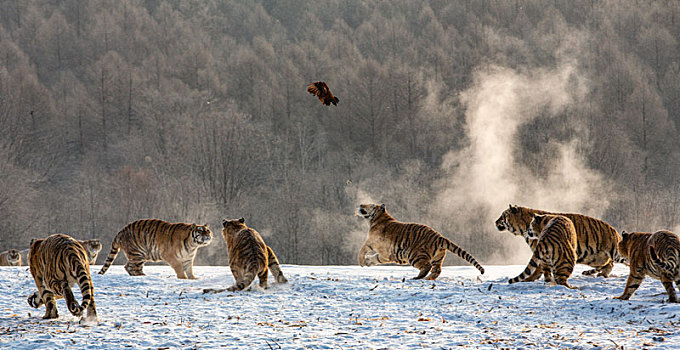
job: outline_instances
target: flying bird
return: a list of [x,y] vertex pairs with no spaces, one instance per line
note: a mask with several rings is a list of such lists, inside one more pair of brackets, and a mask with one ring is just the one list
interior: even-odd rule
[[337,106],[339,99],[332,94],[329,89],[325,82],[321,81],[318,82],[310,83],[307,88],[307,92],[318,97],[318,98],[324,105],[328,105],[332,104]]

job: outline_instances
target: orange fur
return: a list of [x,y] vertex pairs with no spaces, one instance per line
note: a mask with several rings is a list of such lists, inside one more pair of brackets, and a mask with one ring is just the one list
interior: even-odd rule
[[666,230],[661,230],[654,233],[636,232],[630,233],[623,232],[623,238],[619,245],[619,250],[622,255],[628,258],[630,271],[623,294],[615,298],[627,301],[637,289],[643,280],[647,276],[660,280],[664,286],[669,297],[669,302],[678,302],[673,282],[680,288],[680,240],[676,234]]
[[142,270],[145,262],[150,261],[165,261],[175,270],[178,279],[195,279],[193,272],[193,262],[198,248],[208,245],[212,239],[212,232],[207,225],[200,225],[184,223],[170,223],[156,219],[137,220],[129,224],[120,231],[113,240],[111,250],[99,274],[104,274],[115,259],[120,249],[122,248],[128,260],[124,267],[131,276],[139,276],[144,275]]
[[484,270],[474,257],[445,237],[430,227],[422,224],[399,222],[386,212],[384,205],[370,204],[361,204],[356,213],[370,221],[370,227],[367,239],[359,252],[358,257],[360,266],[368,266],[386,263],[395,263],[403,265],[410,264],[420,271],[415,279],[422,279],[429,273],[427,279],[434,280],[440,275],[442,263],[448,249],[474,266],[483,274]]
[[[56,299],[65,298],[69,311],[75,316],[81,316],[83,311],[87,309],[86,321],[96,321],[97,317],[94,296],[94,290],[90,274],[87,253],[79,242],[67,235],[61,234],[54,234],[45,239],[32,240],[28,255],[31,273],[34,278],[38,291],[29,296],[28,302],[32,307],[37,308],[44,304],[46,308],[44,319],[59,318],[56,306]],[[79,284],[83,299],[82,304],[78,304],[71,290],[71,286]]]
[[272,249],[266,245],[259,233],[255,230],[246,226],[243,218],[236,220],[224,220],[222,233],[227,247],[229,259],[229,265],[235,280],[235,284],[227,289],[230,291],[242,290],[250,286],[255,277],[258,277],[260,287],[266,289],[268,273],[270,270],[278,283],[285,283],[287,281],[282,272],[277,258]]

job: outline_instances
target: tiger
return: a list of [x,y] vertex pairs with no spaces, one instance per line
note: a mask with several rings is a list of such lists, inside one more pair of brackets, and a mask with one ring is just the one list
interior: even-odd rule
[[12,250],[5,251],[1,253],[0,254],[0,266],[22,266],[22,261],[21,256],[19,251],[15,249],[10,249]]
[[198,248],[206,246],[212,242],[212,232],[207,224],[203,225],[184,223],[171,223],[156,219],[141,219],[133,222],[124,227],[115,237],[112,242],[112,246],[107,258],[98,274],[104,274],[115,259],[121,247],[127,257],[127,262],[124,267],[130,276],[143,276],[143,265],[148,261],[164,261],[172,267],[179,279],[196,279],[193,273],[193,263]]
[[646,275],[661,281],[669,297],[668,301],[674,303],[678,302],[673,282],[680,288],[680,238],[672,232],[665,230],[660,230],[653,233],[635,232],[629,233],[622,231],[622,240],[618,246],[620,253],[629,259],[629,272],[624,291],[621,295],[614,298],[622,300],[627,300],[634,294]]
[[96,261],[98,254],[102,249],[102,242],[98,239],[92,239],[88,240],[79,240],[79,241],[87,251],[88,255],[89,264],[94,265]]
[[24,264],[28,264],[28,253],[29,249],[26,249],[19,251],[21,257],[22,265]]
[[267,287],[267,282],[268,272],[271,271],[277,283],[286,283],[287,280],[283,274],[278,260],[271,247],[267,246],[259,233],[255,230],[246,226],[244,217],[237,220],[224,220],[222,233],[227,247],[230,268],[235,280],[235,284],[226,290],[231,291],[242,290],[250,286],[256,275],[259,280],[259,286],[265,290]]
[[533,253],[533,255],[526,268],[520,275],[509,280],[508,283],[524,282],[541,266],[545,275],[545,280],[549,283],[553,282],[552,275],[554,276],[556,284],[562,285],[573,289],[577,288],[569,285],[567,281],[574,269],[576,262],[577,255],[576,251],[577,243],[577,237],[575,228],[573,222],[565,216],[544,214],[542,215],[534,214],[527,231],[527,235],[529,239],[536,242]]
[[371,266],[379,264],[392,263],[403,265],[409,264],[418,269],[420,273],[413,279],[423,279],[429,273],[426,279],[435,280],[441,273],[441,266],[448,250],[454,253],[471,264],[484,275],[484,269],[474,257],[432,228],[423,224],[399,222],[386,212],[385,204],[361,204],[357,209],[356,214],[370,221],[368,237],[358,253],[359,266]]
[[[102,242],[98,239],[92,239],[88,240],[78,240],[83,246],[86,250],[88,254],[89,264],[92,265],[95,265],[98,254],[102,249]],[[29,249],[19,251],[22,263],[28,262],[27,256]]]
[[[598,277],[608,277],[612,271],[614,262],[625,262],[618,252],[617,245],[621,240],[620,234],[610,225],[604,221],[580,214],[568,213],[555,213],[513,205],[509,206],[494,223],[499,231],[507,230],[517,236],[522,236],[533,251],[538,241],[531,240],[527,233],[528,228],[534,214],[548,214],[565,216],[571,220],[575,228],[577,237],[577,244],[576,248],[577,258],[576,263],[588,265],[595,268],[583,272],[584,275],[593,275],[597,273]],[[526,281],[532,281],[539,278],[543,269],[539,266]]]
[[[32,308],[39,308],[43,303],[47,309],[42,319],[51,319],[58,318],[58,313],[56,305],[56,299],[65,298],[68,309],[74,316],[78,317],[82,316],[83,310],[87,309],[87,315],[80,321],[91,322],[96,322],[97,318],[94,296],[94,290],[90,274],[87,252],[78,241],[65,234],[54,234],[44,239],[34,239],[31,243],[28,255],[30,270],[38,290],[28,297],[27,302]],[[75,283],[79,285],[83,300],[80,306],[72,293],[71,288]]]

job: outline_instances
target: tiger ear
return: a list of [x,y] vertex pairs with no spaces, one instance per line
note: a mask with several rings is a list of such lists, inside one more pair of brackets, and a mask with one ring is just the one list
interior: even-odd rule
[[383,203],[381,204],[379,209],[382,211],[385,211],[386,209],[385,204]]
[[194,223],[192,223],[190,227],[192,229],[190,230],[195,230],[197,227],[198,226]]
[[629,233],[624,230],[621,234],[623,239],[625,240],[626,239],[629,237],[630,233]]
[[229,221],[225,219],[224,218],[222,223],[223,227],[227,227],[226,226],[228,222]]
[[245,218],[243,217],[242,216],[239,220],[240,223],[244,223],[245,222]]
[[513,206],[512,204],[509,204],[509,208],[512,214],[513,213],[517,213],[518,210],[517,206]]

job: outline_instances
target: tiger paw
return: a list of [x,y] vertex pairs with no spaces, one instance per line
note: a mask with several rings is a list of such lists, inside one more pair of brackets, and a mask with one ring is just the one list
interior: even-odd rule
[[40,307],[42,303],[40,302],[43,300],[40,300],[36,292],[28,297],[27,301],[30,306],[34,308],[38,308]]
[[282,275],[281,275],[276,278],[277,283],[286,283],[289,281]]
[[41,318],[46,319],[56,319],[60,316],[58,316],[58,312],[56,310],[53,312],[46,312],[46,314]]

